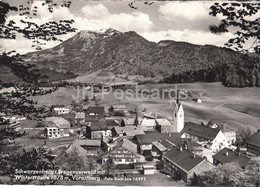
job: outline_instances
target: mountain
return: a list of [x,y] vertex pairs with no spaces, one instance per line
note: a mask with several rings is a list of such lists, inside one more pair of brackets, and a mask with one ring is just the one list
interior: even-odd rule
[[[24,59],[26,63],[33,64],[39,69],[47,69],[65,73],[71,72],[75,74],[84,75],[98,71],[109,71],[115,74],[134,75],[140,75],[146,77],[164,77],[161,81],[170,83],[175,82],[210,81],[222,81],[224,85],[229,86],[241,87],[246,86],[260,86],[259,67],[259,59],[251,57],[241,54],[229,49],[217,47],[212,45],[196,45],[185,42],[179,42],[167,40],[156,43],[148,41],[133,31],[125,32],[124,33],[110,28],[106,30],[102,30],[98,32],[88,31],[81,31],[73,37],[50,49],[40,51],[26,54]],[[240,79],[246,79],[242,82]]]

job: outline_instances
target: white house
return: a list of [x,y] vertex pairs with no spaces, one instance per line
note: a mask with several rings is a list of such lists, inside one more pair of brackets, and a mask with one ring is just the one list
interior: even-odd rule
[[189,122],[190,123],[186,123],[182,131],[181,132],[181,138],[187,138],[192,140],[202,145],[212,149],[214,151],[218,151],[224,148],[225,147],[227,147],[232,144],[231,143],[229,140],[219,128],[213,128],[206,126],[193,123]]
[[64,114],[68,114],[70,112],[70,108],[69,107],[61,106],[63,105],[59,106],[54,106],[53,109],[54,112],[60,115]]
[[146,131],[155,131],[156,126],[156,122],[155,119],[150,119],[144,118],[141,124],[141,126],[142,126],[146,127]]

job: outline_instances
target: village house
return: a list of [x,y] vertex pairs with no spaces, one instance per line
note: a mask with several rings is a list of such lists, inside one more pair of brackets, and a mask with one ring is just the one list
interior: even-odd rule
[[164,118],[160,119],[155,119],[156,126],[156,130],[157,130],[161,133],[169,133],[174,132],[174,127],[170,122],[170,121]]
[[75,123],[84,123],[85,121],[85,116],[86,116],[85,112],[76,112],[75,115]]
[[66,107],[63,105],[54,105],[56,106],[52,106],[51,110],[52,108],[52,112],[53,111],[59,115],[66,114],[68,114],[70,111],[70,109],[67,105]]
[[196,142],[217,152],[225,147],[229,147],[231,144],[219,128],[211,128],[207,126],[203,125],[196,124],[191,122],[187,122],[189,123],[186,123],[183,129],[180,134],[182,138],[187,138],[192,140]]
[[89,106],[88,108],[87,115],[91,115],[104,116],[105,112],[105,110],[103,106]]
[[111,129],[115,126],[116,126],[120,125],[114,120],[109,120],[101,119],[101,120],[94,122],[90,122],[86,127],[85,133],[87,138],[92,139],[102,139],[106,137],[111,137],[112,135]]
[[[46,136],[52,138],[56,137],[60,137],[69,136],[70,128],[70,122],[65,119],[61,117],[48,117],[44,119],[46,120],[44,121],[49,122],[54,122],[46,125],[48,126],[45,128]],[[55,130],[55,134],[54,132]]]
[[136,163],[138,158],[138,154],[129,148],[129,144],[127,147],[127,143],[124,142],[126,141],[122,141],[119,143],[106,153],[105,153],[100,157],[102,161],[102,164],[104,164],[108,162],[109,160],[113,162],[113,163],[117,165],[120,164],[132,164]]
[[213,156],[213,164],[216,165],[229,163],[234,162],[238,163],[240,167],[245,168],[248,164],[250,160],[250,158],[246,157],[247,156],[241,154],[241,152],[237,151],[233,151],[233,150],[226,148],[223,149],[218,152],[218,153]]
[[59,128],[58,127],[54,122],[50,121],[48,121],[47,123],[46,121],[45,132],[45,136],[49,138],[57,138],[61,137]]
[[143,134],[139,135],[135,135],[132,140],[137,146],[138,148],[138,153],[140,154],[147,155],[151,155],[152,145],[153,147],[153,142],[159,141],[167,138],[168,137],[174,138],[174,136],[177,137],[179,137],[179,134],[177,133],[159,133],[154,132],[154,133]]
[[179,179],[181,179],[186,182],[189,182],[190,180],[194,175],[194,174],[198,174],[203,171],[214,167],[206,160],[192,153],[189,149],[185,149],[184,147],[180,146],[181,147],[176,146],[164,154],[162,159],[164,164],[164,171],[169,173],[175,177]]
[[9,124],[3,125],[0,126],[0,130],[5,130],[7,132],[18,132],[20,128],[20,121],[13,120],[9,120]]
[[150,119],[144,118],[141,124],[141,126],[143,126],[147,129],[144,131],[155,131],[156,129],[156,123],[155,119]]
[[85,167],[91,169],[91,163],[95,161],[100,155],[104,153],[103,149],[102,148],[102,144],[101,140],[91,140],[88,139],[84,140],[75,140],[71,143],[63,154],[65,153],[68,154],[75,152],[77,153],[79,157],[83,160],[83,163]]
[[247,151],[254,154],[258,156],[260,155],[260,130],[258,130],[258,131],[254,133],[254,134],[250,136],[246,142]]
[[161,141],[155,142],[153,142],[152,151],[152,156],[157,159],[162,160],[162,157],[164,153],[165,153],[172,148],[178,146],[182,146],[189,150],[193,153],[199,156],[202,156],[203,149],[201,145],[195,142],[188,139],[181,138],[176,136],[172,136],[174,137],[168,137],[165,139]]
[[26,117],[17,115],[12,115],[14,116],[3,116],[2,118],[5,120],[18,121],[26,120]]
[[212,128],[217,128],[221,129],[223,133],[228,140],[229,145],[230,144],[234,144],[236,141],[236,132],[230,128],[225,124],[219,124],[221,125],[210,123],[208,123],[208,126]]
[[130,137],[134,137],[135,135],[142,134],[146,134],[143,132],[147,129],[145,127],[141,126],[127,126],[119,127],[121,126],[116,126],[111,129],[112,135],[112,137],[125,136]]
[[[133,117],[127,117],[123,119],[122,118],[121,125],[122,126],[133,126],[135,122],[135,119],[137,118]],[[142,123],[143,119],[144,118],[139,118],[138,116],[137,120],[138,118],[138,124],[136,125],[140,125]]]

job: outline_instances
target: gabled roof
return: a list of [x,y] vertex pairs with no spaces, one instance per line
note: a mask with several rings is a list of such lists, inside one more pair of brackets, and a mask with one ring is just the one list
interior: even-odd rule
[[85,119],[85,113],[83,112],[77,112],[75,115],[75,119]]
[[170,121],[164,118],[160,119],[156,119],[156,121],[158,124],[158,125],[162,126],[167,125],[171,125]]
[[103,116],[101,115],[86,115],[85,118],[85,122],[96,122],[103,118]]
[[236,151],[232,151],[232,150],[227,148],[223,148],[223,149],[213,156],[214,159],[222,163],[223,164],[233,162],[238,162],[238,164],[242,167],[246,167],[248,164],[250,160],[251,159],[247,157]]
[[164,154],[166,155],[162,156],[164,157],[173,164],[180,168],[182,170],[187,173],[191,170],[196,167],[205,160],[202,158],[198,156],[193,154],[190,150],[186,149],[182,149],[181,151],[179,147],[175,147],[173,148]]
[[89,107],[88,108],[88,113],[92,113],[103,114],[105,111],[104,106],[91,106]]
[[214,140],[218,133],[219,133],[220,129],[218,128],[211,128],[207,126],[197,124],[195,123],[189,122],[187,123],[186,123],[183,129],[180,133],[181,135],[185,133],[193,135],[198,137],[203,138],[207,140]]
[[90,126],[89,126],[91,129],[91,131],[97,131],[108,130],[108,128],[107,124],[105,120],[100,120],[96,122],[91,122]]
[[110,119],[106,119],[106,123],[108,127],[120,126],[119,125],[119,124],[116,120]]
[[139,156],[137,156],[138,154],[133,151],[129,149],[128,148],[125,143],[124,138],[122,140],[117,143],[118,144],[114,146],[111,150],[107,152],[102,155],[101,154],[101,158],[105,157],[116,150],[122,148],[127,150],[137,157]]
[[147,134],[141,135],[136,135],[135,137],[139,144],[143,145],[144,144],[152,144],[152,142],[159,141],[167,138],[168,137],[174,138],[173,137],[173,136],[178,137],[179,137],[179,133],[151,133]]
[[121,134],[125,134],[127,136],[132,137],[139,134],[145,134],[144,131],[147,128],[140,126],[136,126],[138,127],[133,126],[129,126],[121,127],[117,126],[119,127],[115,127],[113,128],[116,133],[116,134],[120,135]]
[[246,143],[249,144],[259,147],[260,147],[260,130],[258,130],[258,131],[249,137]]
[[157,148],[159,151],[163,152],[167,150],[167,147],[166,147],[159,142],[153,142],[153,146]]
[[156,126],[155,119],[150,119],[144,118],[141,124],[143,126]]
[[94,140],[90,139],[87,139],[83,140],[76,140],[72,143],[82,146],[97,146],[97,147],[101,146],[101,140]]
[[45,121],[52,121],[60,128],[69,128],[70,126],[70,122],[65,119],[61,117],[49,117],[45,118]]
[[114,127],[117,127],[119,125],[115,120],[107,119],[109,120],[102,119],[98,121],[91,122],[89,126],[91,129],[91,131],[95,131],[110,130]]

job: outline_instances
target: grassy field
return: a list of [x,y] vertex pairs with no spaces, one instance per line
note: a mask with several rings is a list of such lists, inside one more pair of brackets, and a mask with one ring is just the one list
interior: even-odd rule
[[[225,87],[219,83],[196,83],[178,84],[178,89],[185,89],[194,94],[194,98],[201,94],[202,103],[198,103],[192,100],[192,96],[182,101],[185,114],[185,121],[191,121],[199,123],[202,121],[212,121],[218,123],[227,123],[232,128],[237,128],[240,126],[249,126],[255,129],[260,127],[260,88],[252,87],[254,88],[231,88]],[[111,94],[104,97],[106,98],[102,100],[102,104],[118,102],[122,101],[136,104],[141,109],[146,108],[148,112],[157,113],[170,119],[172,119],[173,111],[173,106],[171,106],[169,99],[154,99],[150,98],[146,99],[136,98],[117,100],[113,97],[115,95]],[[174,89],[176,84],[147,84],[145,85],[140,85],[138,89],[146,89],[150,90],[155,89]]]
[[[254,88],[231,88],[225,87],[219,83],[202,83],[199,82],[195,83],[178,84],[178,89],[186,89],[193,97],[182,100],[185,114],[185,121],[191,121],[199,123],[202,121],[212,121],[218,123],[227,123],[230,127],[249,126],[255,129],[260,127],[260,88],[252,87]],[[168,98],[162,99],[163,98],[158,99],[148,98],[144,99],[138,98],[126,98],[116,99],[114,93],[104,95],[104,99],[100,96],[100,105],[108,106],[129,103],[133,104],[139,107],[139,112],[146,108],[147,112],[156,113],[169,119],[172,119],[173,112],[173,108]],[[68,105],[73,101],[72,95],[76,95],[76,89],[60,88],[59,90],[53,93],[41,96],[33,97],[38,103],[38,105],[43,105],[50,106],[54,104],[61,104]],[[155,89],[175,89],[175,84],[146,84],[138,86],[139,90],[146,89],[150,90]],[[199,95],[202,100],[202,103],[195,102],[191,99],[198,97]]]

